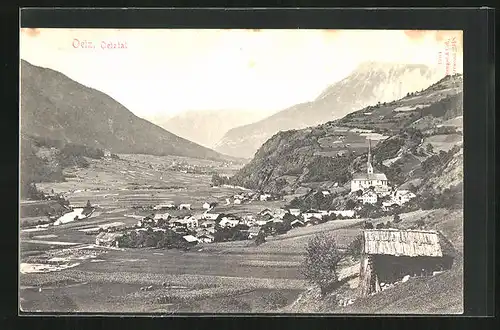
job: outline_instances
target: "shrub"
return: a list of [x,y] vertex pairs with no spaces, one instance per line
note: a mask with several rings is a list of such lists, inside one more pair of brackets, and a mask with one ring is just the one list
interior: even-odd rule
[[376,225],[376,229],[384,229],[385,227],[384,223],[379,223]]
[[364,224],[364,229],[372,229],[374,228],[373,223],[369,221],[365,221]]
[[261,231],[257,236],[255,240],[255,244],[258,246],[266,242],[265,238],[265,234]]
[[393,219],[393,221],[394,223],[398,223],[402,221],[400,216],[398,215],[400,214],[394,214]]
[[419,228],[425,226],[425,221],[422,219],[418,219],[420,220],[417,220],[415,224],[417,228]]
[[323,296],[330,292],[338,283],[338,275],[337,268],[339,263],[342,259],[342,255],[337,246],[333,236],[328,236],[323,233],[320,233],[311,238],[308,243],[306,250],[306,257],[302,265],[301,272],[308,281],[319,286]]

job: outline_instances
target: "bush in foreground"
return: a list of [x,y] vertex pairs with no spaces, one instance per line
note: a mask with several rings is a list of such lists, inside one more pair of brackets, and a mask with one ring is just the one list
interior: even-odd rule
[[338,274],[337,270],[339,262],[342,260],[342,254],[337,247],[336,242],[333,236],[328,236],[323,233],[319,233],[309,240],[306,250],[306,257],[301,268],[302,273],[307,280],[312,283],[318,285],[323,296],[332,291],[338,283]]

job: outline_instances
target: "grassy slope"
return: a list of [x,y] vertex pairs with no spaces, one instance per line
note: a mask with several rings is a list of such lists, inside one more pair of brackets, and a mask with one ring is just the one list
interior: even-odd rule
[[[379,313],[390,314],[399,314],[403,313],[414,314],[442,314],[461,313],[463,309],[463,210],[451,211],[444,210],[420,211],[412,212],[401,216],[403,220],[401,224],[403,228],[411,226],[417,219],[425,219],[427,229],[436,229],[441,231],[455,246],[458,255],[451,270],[430,278],[411,279],[407,282],[399,284],[392,288],[371,296],[357,299],[354,304],[343,308],[338,306],[331,300],[332,295],[321,299],[313,287],[306,291],[291,305],[285,308],[284,312],[305,313],[342,313],[375,314]],[[340,291],[351,290],[350,297],[354,297],[356,290],[344,288]]]
[[227,158],[216,152],[181,138],[147,121],[136,116],[122,105],[104,93],[87,87],[76,82],[56,71],[34,66],[25,61],[21,61],[21,130],[24,134],[51,138],[102,149],[106,148],[115,153],[139,153],[165,155],[174,155],[221,160]]

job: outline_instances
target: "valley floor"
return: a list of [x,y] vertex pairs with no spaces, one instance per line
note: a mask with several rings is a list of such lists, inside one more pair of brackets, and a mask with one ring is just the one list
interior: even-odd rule
[[[316,226],[293,229],[285,235],[267,238],[267,242],[257,247],[252,240],[199,245],[190,251],[155,249],[114,249],[94,246],[95,237],[80,230],[118,221],[128,225],[136,224],[137,219],[126,215],[137,213],[131,206],[138,204],[153,204],[168,201],[191,203],[198,210],[207,199],[221,199],[238,191],[234,188],[210,188],[210,176],[171,172],[159,174],[139,163],[120,161],[110,164],[103,164],[96,161],[89,168],[77,173],[73,181],[40,185],[45,190],[64,191],[72,204],[83,205],[89,200],[100,207],[90,218],[34,231],[21,230],[21,263],[26,271],[20,274],[20,305],[23,312],[146,313],[201,313],[276,312],[280,309],[273,301],[278,294],[281,305],[297,306],[297,299],[307,293],[310,286],[303,278],[299,270],[308,239],[320,231],[334,234],[339,246],[345,246],[362,231],[360,225],[365,219],[331,221]],[[405,312],[411,304],[425,305],[427,309],[450,312],[459,311],[461,301],[457,296],[461,291],[461,264],[455,272],[443,274],[426,282],[410,282],[400,291],[382,292],[378,299],[371,297],[365,302],[357,302],[344,311],[335,306],[323,305],[323,313],[363,312],[382,313],[393,311]],[[402,223],[411,224],[422,217],[430,227],[441,229],[458,248],[462,247],[462,215],[444,210],[430,210],[402,214]],[[231,206],[231,213],[257,212],[265,208],[281,207],[280,202],[256,202],[252,204]],[[72,264],[71,268],[49,272],[33,272],[37,264],[56,266],[62,262]],[[163,177],[164,189],[149,189],[155,175]],[[294,309],[300,313],[310,311],[304,307]],[[310,299],[306,305],[322,305]],[[374,223],[388,220],[375,218]],[[442,307],[448,301],[450,306]]]

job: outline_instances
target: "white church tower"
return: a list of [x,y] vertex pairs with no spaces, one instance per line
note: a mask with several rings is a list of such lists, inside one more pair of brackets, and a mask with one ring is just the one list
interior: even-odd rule
[[367,166],[367,173],[369,174],[373,174],[373,167],[371,163],[371,141],[372,140],[368,139],[369,145],[368,155]]

